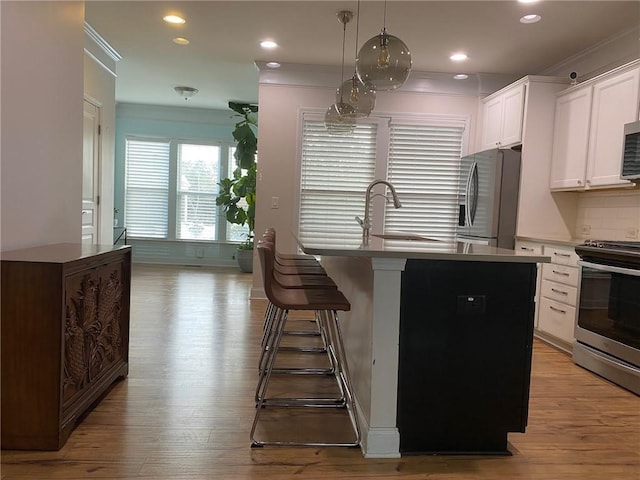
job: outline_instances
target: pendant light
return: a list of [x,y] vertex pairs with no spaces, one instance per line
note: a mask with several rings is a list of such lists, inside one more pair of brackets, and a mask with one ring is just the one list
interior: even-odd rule
[[[325,114],[325,118],[324,122],[328,132],[332,135],[346,135],[351,133],[355,128],[354,108],[345,102],[343,97],[344,92],[338,96],[335,103],[328,108]],[[346,25],[353,17],[352,11],[341,11],[337,13],[338,19],[343,25],[342,60],[342,64],[340,82],[342,84],[344,77],[344,59],[346,32]]]
[[384,4],[384,15],[383,28],[380,34],[367,41],[360,50],[356,62],[356,70],[361,81],[370,89],[376,91],[387,91],[396,89],[403,85],[407,79],[411,70],[412,63],[410,51],[404,42],[397,37],[386,33],[386,0]]
[[[371,113],[375,106],[375,91],[371,90],[362,83],[355,70],[354,71],[352,78],[347,80],[341,85],[337,91],[337,97],[338,101],[342,100],[354,109],[353,117],[358,118],[368,117]],[[357,1],[357,9],[355,47],[354,53],[357,60],[359,25],[360,5],[360,0]]]

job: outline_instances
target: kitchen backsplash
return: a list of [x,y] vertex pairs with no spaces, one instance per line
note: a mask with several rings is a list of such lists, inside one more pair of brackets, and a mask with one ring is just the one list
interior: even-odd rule
[[640,241],[640,185],[630,191],[616,191],[586,192],[580,195],[578,202],[578,207],[575,238],[635,241]]

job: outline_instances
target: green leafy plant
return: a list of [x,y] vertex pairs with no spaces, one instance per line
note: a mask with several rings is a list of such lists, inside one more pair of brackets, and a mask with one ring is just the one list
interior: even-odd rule
[[220,188],[216,200],[216,205],[223,207],[226,219],[229,223],[248,226],[249,231],[247,240],[240,245],[240,249],[252,249],[255,223],[256,180],[257,170],[257,118],[258,106],[253,104],[235,102],[229,101],[229,108],[238,114],[243,119],[236,123],[232,134],[236,144],[234,155],[236,166],[231,178],[222,179],[218,184]]

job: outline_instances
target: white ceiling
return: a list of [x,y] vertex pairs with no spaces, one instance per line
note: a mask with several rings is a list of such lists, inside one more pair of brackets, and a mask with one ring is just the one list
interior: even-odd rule
[[[357,1],[181,1],[167,2],[145,1],[86,1],[85,19],[123,58],[117,65],[116,100],[122,102],[226,109],[228,100],[256,102],[258,93],[258,71],[254,61],[277,61],[281,63],[340,66],[342,52],[342,27],[335,14],[341,10],[357,11]],[[564,1],[548,0],[526,5],[512,0],[492,1],[404,1],[388,0],[386,26],[389,33],[400,37],[411,49],[414,71],[456,73],[537,74],[596,44],[640,25],[640,4],[637,0],[621,1]],[[384,1],[364,0],[360,3],[359,46],[379,32],[383,23]],[[356,18],[347,27],[345,77],[352,73],[355,54]],[[201,91],[186,103],[172,89],[179,85],[193,86]],[[161,20],[167,13],[178,13],[186,19],[185,25],[170,25]],[[526,13],[539,13],[543,20],[526,26],[518,21]],[[470,58],[462,64],[455,64],[447,58],[455,51],[465,51]],[[274,39],[280,46],[271,52],[260,49],[259,42],[264,39]],[[171,39],[178,36],[188,38],[191,43],[186,46],[175,45]]]

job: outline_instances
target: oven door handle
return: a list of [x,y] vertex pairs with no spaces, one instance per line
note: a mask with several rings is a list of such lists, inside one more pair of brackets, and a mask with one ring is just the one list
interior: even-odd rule
[[579,260],[578,265],[590,268],[596,270],[622,274],[625,275],[637,276],[640,277],[640,270],[636,269],[625,268],[616,266],[598,264],[590,262]]

